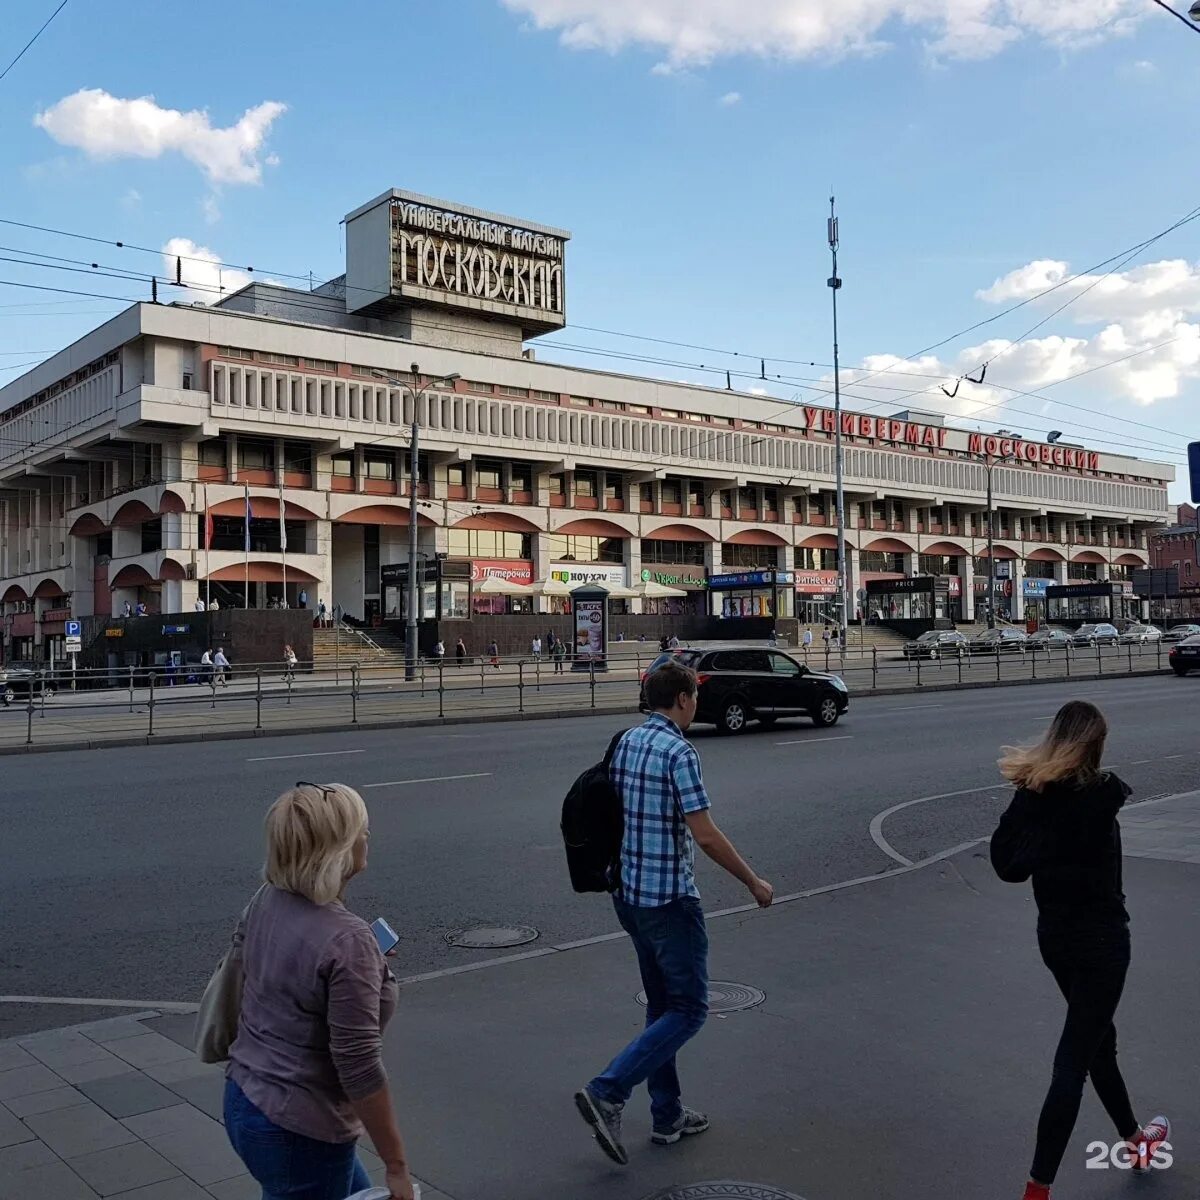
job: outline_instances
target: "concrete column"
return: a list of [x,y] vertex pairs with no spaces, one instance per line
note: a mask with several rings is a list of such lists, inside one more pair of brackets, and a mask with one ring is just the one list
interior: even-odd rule
[[961,596],[962,620],[964,624],[974,623],[975,618],[975,606],[973,556],[965,555],[958,558]]
[[[531,535],[531,548],[533,567],[533,582],[537,584],[549,577],[551,558],[549,533],[539,532]],[[534,597],[535,611],[542,613],[550,612],[550,599],[546,597]]]
[[904,553],[903,558],[904,572],[910,578],[916,576],[919,571],[919,554],[915,553]]
[[[625,557],[628,573],[629,584],[633,586],[640,582],[642,567],[641,544],[639,537],[633,536],[626,540]],[[644,602],[639,598],[629,601],[631,613],[642,613]]]
[[[720,541],[707,544],[705,552],[705,562],[706,568],[710,575],[720,574],[722,570],[721,551]],[[710,615],[721,615],[721,593],[710,593],[710,605],[709,609]]]

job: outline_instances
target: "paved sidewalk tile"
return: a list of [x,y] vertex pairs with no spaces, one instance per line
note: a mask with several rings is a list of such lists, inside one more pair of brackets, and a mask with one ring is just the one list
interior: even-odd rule
[[123,1074],[80,1084],[79,1090],[115,1118],[125,1118],[175,1105],[179,1100],[173,1092],[139,1072],[126,1070]]
[[142,1069],[189,1059],[195,1060],[194,1053],[171,1040],[155,1033],[145,1033],[139,1036],[128,1038],[111,1044],[112,1051],[132,1066]]
[[30,1116],[25,1122],[54,1152],[66,1159],[137,1141],[136,1136],[128,1129],[91,1102],[82,1105]]
[[262,1190],[260,1185],[256,1183],[250,1175],[245,1174],[221,1182],[209,1185],[206,1193],[217,1200],[261,1200]]
[[56,1161],[51,1163],[29,1169],[11,1177],[0,1176],[0,1200],[95,1200],[98,1194],[81,1179],[66,1163]]
[[215,1126],[213,1120],[189,1104],[177,1103],[170,1107],[125,1118],[123,1124],[142,1139],[196,1130],[206,1131]]
[[173,1094],[184,1099],[215,1120],[223,1120],[225,1081],[223,1075],[206,1075],[172,1082],[168,1086]]
[[109,1196],[138,1187],[148,1186],[178,1176],[178,1169],[144,1143],[134,1143],[74,1157],[68,1160],[68,1165],[102,1196]]
[[[206,1191],[193,1181],[180,1174],[169,1180],[115,1195],[109,1200],[210,1200],[211,1193]],[[261,1200],[261,1190],[254,1200]]]
[[117,1057],[106,1052],[105,1058],[51,1068],[67,1082],[80,1085],[126,1073],[129,1069],[129,1064]]
[[0,1073],[37,1064],[36,1060],[15,1041],[0,1042]]
[[64,1080],[42,1064],[35,1064],[0,1073],[0,1101],[6,1101],[11,1098],[26,1096],[34,1093],[48,1091],[61,1087]]
[[60,1073],[62,1068],[83,1064],[111,1060],[113,1056],[103,1047],[81,1035],[61,1033],[43,1033],[23,1039],[19,1043],[24,1050],[44,1065]]
[[8,1099],[1,1106],[22,1119],[30,1115],[87,1103],[87,1098],[83,1093],[72,1087],[60,1087],[49,1091],[33,1093]]
[[[77,1032],[95,1042],[103,1044],[145,1034],[146,1029],[141,1019],[134,1015],[116,1017],[79,1026]],[[143,1016],[149,1018],[158,1014],[148,1011]]]
[[208,1126],[196,1126],[164,1134],[146,1137],[146,1142],[196,1182],[206,1186],[232,1178],[245,1172],[244,1165],[230,1146],[223,1127],[205,1117]]
[[175,1061],[170,1061],[144,1068],[144,1073],[151,1078],[169,1086],[180,1080],[210,1076],[224,1077],[225,1064],[207,1064],[202,1062],[191,1052],[187,1052],[185,1056]]
[[0,1108],[0,1148],[7,1147],[32,1140],[35,1136],[21,1120]]

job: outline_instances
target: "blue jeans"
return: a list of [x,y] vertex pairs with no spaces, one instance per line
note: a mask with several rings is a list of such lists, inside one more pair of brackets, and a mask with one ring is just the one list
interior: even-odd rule
[[251,1103],[233,1080],[227,1078],[224,1099],[224,1115],[227,1134],[231,1144],[251,1175],[262,1188],[262,1200],[342,1200],[371,1186],[369,1178],[357,1156],[355,1143],[327,1143],[285,1130],[275,1124]]
[[703,912],[698,900],[684,896],[660,907],[646,908],[631,906],[614,896],[616,915],[633,942],[648,1002],[645,1030],[611,1062],[604,1072],[589,1083],[588,1088],[596,1096],[611,1103],[625,1104],[635,1087],[645,1079],[650,1095],[654,1127],[665,1130],[676,1123],[682,1111],[680,1085],[675,1065],[676,1052],[702,1028],[708,1013],[707,938]]

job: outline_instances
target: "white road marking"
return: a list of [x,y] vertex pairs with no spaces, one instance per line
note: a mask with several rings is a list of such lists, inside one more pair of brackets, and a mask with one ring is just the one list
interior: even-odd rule
[[806,739],[800,739],[788,741],[776,742],[777,746],[809,745],[813,745],[846,740],[852,740],[853,735],[842,735],[831,737],[817,737]]
[[1000,783],[986,786],[915,798],[893,806],[876,815],[871,819],[869,830],[871,838],[883,853],[905,867],[912,867],[915,863],[894,849],[883,835],[882,828],[887,818],[897,812],[916,805],[943,799],[999,790],[1008,785]]
[[158,1010],[168,1012],[189,1014],[198,1011],[198,1004],[189,1002],[146,1000],[130,1000],[94,998],[0,995],[0,1003],[122,1008],[141,1010]]
[[450,775],[437,777],[429,777],[371,783],[359,785],[364,789],[450,781],[482,778],[492,776],[491,772]]
[[302,759],[316,757],[356,755],[366,753],[364,749],[348,750],[303,753],[247,758],[247,762],[281,761],[292,759]]

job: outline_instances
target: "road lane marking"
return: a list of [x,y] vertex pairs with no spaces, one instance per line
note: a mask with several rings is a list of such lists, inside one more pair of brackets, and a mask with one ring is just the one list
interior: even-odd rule
[[872,818],[869,828],[871,838],[883,853],[905,867],[912,867],[915,863],[894,848],[883,835],[882,828],[885,821],[895,813],[913,806],[937,800],[999,790],[1007,786],[1002,783],[915,798],[892,806]]
[[354,750],[347,750],[303,753],[247,758],[247,762],[281,761],[292,759],[300,759],[316,757],[356,755],[366,753],[362,748]]
[[891,709],[886,711],[872,714],[873,717],[896,715],[902,715],[909,712],[933,709],[940,709],[946,707],[946,705],[940,704],[932,704],[928,705],[914,705]]
[[460,774],[437,777],[430,777],[362,784],[361,788],[366,789],[450,781],[482,778],[492,776],[491,772]]
[[801,739],[786,741],[776,742],[776,746],[809,745],[815,745],[829,742],[833,742],[853,739],[853,735],[841,735],[832,737],[816,737],[808,739]]

